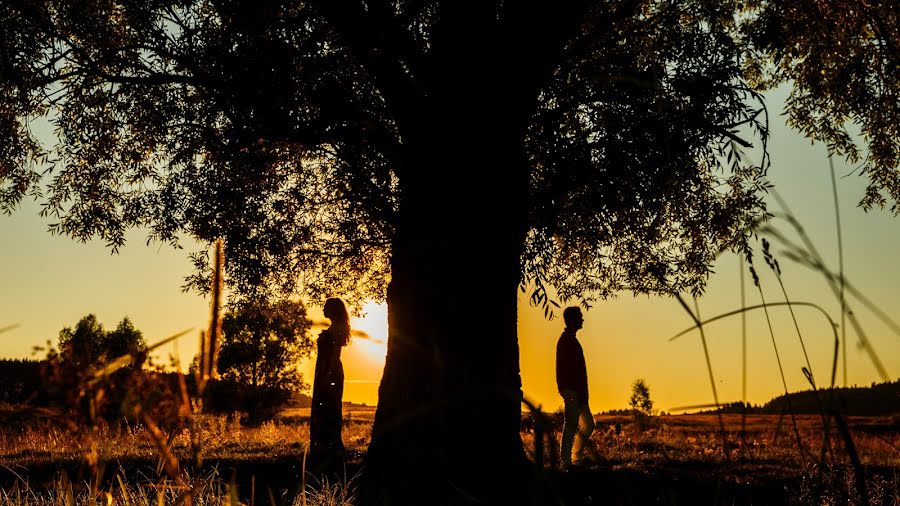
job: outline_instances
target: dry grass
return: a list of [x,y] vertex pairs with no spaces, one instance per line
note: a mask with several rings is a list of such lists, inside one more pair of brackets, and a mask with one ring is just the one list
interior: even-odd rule
[[[747,415],[744,433],[740,415],[723,415],[729,448],[723,446],[716,415],[657,416],[651,429],[639,432],[628,416],[597,416],[597,429],[592,437],[596,459],[611,466],[651,468],[658,465],[701,464],[728,464],[767,467],[789,473],[796,472],[816,459],[803,458],[784,418],[779,431],[777,415]],[[49,424],[14,430],[0,430],[0,463],[9,467],[82,458],[91,451],[96,451],[99,460],[110,461],[121,459],[154,459],[159,455],[144,426],[123,424],[120,428],[72,429]],[[198,425],[204,445],[204,458],[208,460],[302,457],[309,442],[308,410],[287,410],[278,419],[253,427],[244,426],[237,415],[202,415]],[[876,417],[850,417],[849,422],[861,463],[868,466],[897,467],[900,462],[900,430],[893,419]],[[374,407],[344,410],[345,422],[342,438],[351,454],[362,455],[369,444]],[[797,415],[797,422],[807,454],[818,456],[823,442],[821,420],[817,415]],[[172,450],[179,459],[189,460],[191,449],[190,435],[186,429],[172,439]],[[522,432],[523,441],[533,457],[534,433]],[[544,462],[553,465],[556,446],[547,444]],[[831,445],[838,459],[843,452],[839,439],[833,436]],[[558,443],[559,431],[550,431],[549,439]]]
[[[31,464],[78,460],[93,452],[100,461],[131,460],[152,460],[158,457],[158,448],[148,436],[147,429],[140,424],[122,424],[119,428],[101,427],[94,430],[87,428],[70,428],[49,423],[30,427],[10,430],[0,430],[0,464],[10,467],[25,466]],[[238,460],[252,458],[301,457],[308,450],[309,434],[308,421],[293,417],[271,421],[252,427],[242,425],[238,415],[203,415],[198,418],[197,428],[203,443],[204,460]],[[357,415],[351,412],[350,423],[345,423],[343,434],[345,445],[352,455],[361,455],[368,446],[371,430],[371,414]],[[191,436],[186,428],[172,439],[171,449],[178,459],[189,463],[192,457]]]
[[[120,504],[140,506],[168,504],[217,505],[246,504],[239,501],[249,494],[245,482],[240,492],[234,480],[241,477],[220,475],[216,470],[218,461],[244,462],[289,459],[302,463],[308,448],[309,436],[308,416],[293,416],[252,427],[242,425],[238,415],[196,415],[194,428],[203,442],[203,455],[209,471],[201,476],[192,476],[190,471],[182,469],[176,480],[164,472],[135,479],[135,469],[124,469],[122,463],[144,463],[143,469],[151,467],[159,457],[158,447],[144,426],[123,424],[119,427],[76,428],[53,422],[50,411],[42,424],[16,428],[0,428],[0,465],[16,477],[12,485],[0,489],[0,505],[34,506],[43,505]],[[307,486],[290,499],[272,493],[270,504],[286,504],[310,506],[342,506],[354,503],[352,477],[341,479],[308,476]],[[65,467],[65,463],[82,464],[89,461],[98,462],[100,468],[112,469],[116,474],[99,486],[91,483],[93,476],[82,482],[71,482],[65,473],[57,474],[49,484],[29,476],[29,468]],[[371,413],[367,422],[354,422],[352,417],[344,427],[343,438],[351,455],[358,460],[368,446],[371,429]],[[190,431],[186,428],[172,439],[169,448],[182,464],[192,462],[195,458]],[[188,489],[191,494],[190,501],[184,501]]]
[[[168,480],[149,481],[135,484],[128,483],[120,473],[109,488],[96,493],[88,487],[72,483],[63,475],[59,476],[50,487],[41,489],[32,488],[23,480],[6,490],[0,490],[0,504],[14,506],[47,506],[106,505],[151,506],[181,504],[185,502],[185,487]],[[218,506],[230,505],[247,506],[239,498],[234,482],[223,478],[214,471],[197,479],[186,477],[183,481],[193,482],[191,504],[201,506],[211,505]],[[352,483],[324,481],[310,484],[305,491],[299,493],[288,502],[293,506],[348,506],[353,504]],[[275,498],[271,497],[270,504],[276,504]]]
[[[727,445],[726,449],[719,427],[719,418],[715,415],[681,415],[655,417],[652,428],[639,432],[628,416],[596,416],[597,428],[592,437],[594,458],[612,467],[651,469],[662,466],[729,466],[735,469],[755,469],[766,474],[774,472],[786,476],[800,476],[807,466],[817,461],[823,444],[822,419],[817,415],[800,415],[796,417],[806,455],[801,454],[786,416],[778,429],[778,415],[747,415],[743,432],[741,415],[723,415]],[[900,430],[893,419],[876,417],[851,417],[849,421],[855,444],[863,466],[897,467],[900,462]],[[831,441],[833,453],[840,462],[845,452],[838,438],[833,435]],[[546,445],[544,461],[552,465],[555,458],[553,445]],[[523,439],[529,449],[534,449],[534,434],[523,433]],[[554,431],[550,439],[558,441],[559,433]]]
[[[634,471],[649,473],[664,471],[750,484],[789,479],[796,483],[792,492],[797,504],[859,503],[853,500],[853,475],[838,437],[832,439],[835,466],[817,475],[816,463],[823,440],[820,416],[797,416],[801,439],[809,455],[801,456],[787,418],[778,429],[778,415],[748,415],[742,427],[741,415],[723,415],[728,446],[724,448],[717,415],[656,416],[650,429],[639,431],[628,416],[599,416],[592,441],[601,472]],[[160,453],[143,426],[123,424],[120,428],[72,429],[46,422],[19,429],[0,429],[0,464],[23,475],[16,484],[0,491],[0,504],[30,505],[57,504],[90,504],[95,490],[106,505],[108,493],[114,504],[177,504],[186,483],[192,484],[192,504],[237,504],[238,491],[232,477],[221,477],[214,472],[198,477],[183,469],[184,477],[175,481],[164,472],[142,480],[128,479],[124,469],[115,469],[116,463],[141,461],[152,464]],[[241,424],[239,416],[201,415],[194,426],[202,438],[204,461],[214,469],[217,461],[247,462],[280,461],[302,462],[309,442],[308,410],[287,410],[277,419],[252,428]],[[900,491],[897,475],[900,470],[900,432],[894,419],[873,417],[851,417],[848,421],[861,462],[868,468],[882,470],[869,476],[869,496],[880,498],[877,504],[888,504]],[[60,477],[49,487],[28,486],[27,467],[85,461],[94,458],[118,473],[103,486],[75,486]],[[353,483],[310,476],[305,491],[292,499],[281,497],[277,504],[338,505],[353,504]],[[343,440],[357,465],[369,444],[374,407],[344,409]],[[191,462],[193,456],[189,431],[185,429],[172,440],[171,451],[182,463]],[[558,464],[557,452],[559,437],[558,428],[547,435],[544,461],[551,472]],[[522,432],[523,441],[533,459],[534,433]],[[240,491],[241,498],[248,494],[245,480]],[[829,487],[827,502],[821,487]]]

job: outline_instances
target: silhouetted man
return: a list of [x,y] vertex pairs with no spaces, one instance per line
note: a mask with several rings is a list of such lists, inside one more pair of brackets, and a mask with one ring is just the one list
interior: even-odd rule
[[561,446],[561,457],[564,467],[589,463],[584,457],[584,449],[595,426],[588,402],[588,391],[586,366],[582,347],[576,337],[577,331],[582,328],[584,319],[579,307],[567,307],[562,314],[566,326],[557,343],[556,358],[556,374],[558,389],[565,402],[565,415]]

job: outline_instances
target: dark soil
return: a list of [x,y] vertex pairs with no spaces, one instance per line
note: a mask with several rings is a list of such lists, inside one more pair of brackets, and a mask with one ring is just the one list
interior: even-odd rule
[[[568,506],[609,505],[730,505],[796,505],[801,483],[801,478],[779,476],[779,473],[751,472],[742,476],[742,471],[712,466],[692,465],[651,470],[625,469],[601,464],[591,467],[563,471],[550,469],[531,481],[533,504]],[[200,475],[215,472],[222,481],[236,484],[239,497],[249,504],[251,490],[255,491],[254,503],[269,505],[273,496],[278,504],[289,504],[300,493],[303,461],[294,457],[206,461]],[[0,467],[0,487],[6,488],[26,477],[32,490],[52,486],[55,479],[63,472],[75,485],[89,482],[91,472],[81,460],[37,464],[13,469]],[[109,485],[118,471],[128,483],[151,485],[160,481],[155,461],[137,460],[107,462],[102,473],[102,481]],[[355,483],[362,468],[359,456],[354,456],[348,462],[329,467],[321,463],[306,462],[308,483],[314,485],[326,477],[330,483],[346,480]],[[892,469],[867,469],[867,473],[891,476]]]

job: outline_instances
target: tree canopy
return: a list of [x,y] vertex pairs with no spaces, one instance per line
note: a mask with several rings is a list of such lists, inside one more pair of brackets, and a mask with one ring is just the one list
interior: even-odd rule
[[869,178],[869,186],[861,202],[865,208],[890,206],[894,215],[900,213],[900,115],[900,14],[894,2],[838,1],[821,2],[810,0],[786,2],[752,0],[745,2],[749,15],[742,29],[742,38],[747,50],[744,72],[750,85],[759,90],[768,90],[780,85],[791,85],[791,91],[785,110],[789,124],[813,140],[825,143],[832,154],[845,157]]
[[[564,297],[626,288],[669,291],[699,285],[716,250],[733,246],[762,212],[759,196],[766,164],[740,159],[739,127],[752,125],[763,143],[767,131],[756,93],[786,82],[794,87],[786,110],[793,125],[853,161],[861,160],[871,183],[863,204],[884,204],[886,191],[897,212],[898,127],[897,13],[884,3],[727,1],[583,3],[540,16],[523,8],[498,7],[488,32],[503,41],[488,58],[549,67],[544,79],[528,84],[521,69],[503,68],[509,76],[467,75],[460,68],[441,68],[444,46],[453,44],[452,29],[471,20],[438,2],[352,3],[285,2],[263,6],[244,2],[33,2],[18,0],[3,6],[0,208],[9,213],[26,194],[45,193],[43,212],[58,219],[52,230],[83,240],[98,236],[118,248],[128,227],[148,226],[152,239],[173,242],[184,232],[206,241],[226,237],[234,282],[247,292],[265,284],[322,296],[326,285],[373,296],[382,293],[389,270],[389,246],[405,170],[401,147],[422,114],[441,114],[428,103],[430,86],[454,73],[459,87],[488,85],[527,95],[521,106],[531,183],[525,279],[553,285]],[[579,16],[578,30],[555,35],[558,48],[526,40],[535,29],[551,31],[568,16]],[[53,123],[58,143],[37,137],[32,123],[45,116]],[[864,152],[853,139],[854,127],[867,139]],[[363,39],[379,41],[372,49],[362,47]]]
[[[883,203],[882,189],[896,202],[898,193],[897,14],[885,4],[835,2],[693,1],[574,2],[571,6],[534,10],[497,3],[486,12],[434,2],[283,2],[263,5],[250,2],[37,2],[19,0],[4,3],[0,64],[3,77],[0,116],[0,208],[10,213],[24,196],[42,194],[43,213],[57,219],[52,230],[82,240],[97,236],[118,248],[128,227],[148,227],[151,239],[175,243],[184,232],[204,241],[226,238],[232,284],[247,293],[266,286],[320,297],[331,291],[383,297],[402,187],[420,171],[402,152],[428,114],[440,116],[444,91],[463,100],[470,87],[493,87],[509,96],[527,158],[530,191],[523,280],[555,287],[563,297],[609,294],[616,290],[669,291],[700,287],[717,250],[737,247],[751,225],[764,216],[760,198],[767,161],[764,154],[742,155],[754,136],[757,150],[764,146],[767,130],[758,92],[787,81],[794,87],[787,113],[795,126],[853,160],[863,157],[871,183],[865,204]],[[453,62],[449,52],[465,33],[475,38],[469,61]],[[38,138],[34,124],[44,117],[52,123],[56,139]],[[851,121],[867,140],[867,155],[855,144]],[[476,61],[496,62],[494,71]]]

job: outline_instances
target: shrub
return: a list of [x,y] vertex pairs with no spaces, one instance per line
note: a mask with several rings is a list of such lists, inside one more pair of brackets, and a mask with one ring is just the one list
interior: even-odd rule
[[237,411],[244,413],[246,417],[242,422],[248,425],[256,425],[274,418],[282,408],[288,404],[294,396],[294,392],[288,389],[272,387],[247,385],[236,381],[224,380],[219,380],[208,383],[204,397],[204,411],[211,413],[231,413]]

